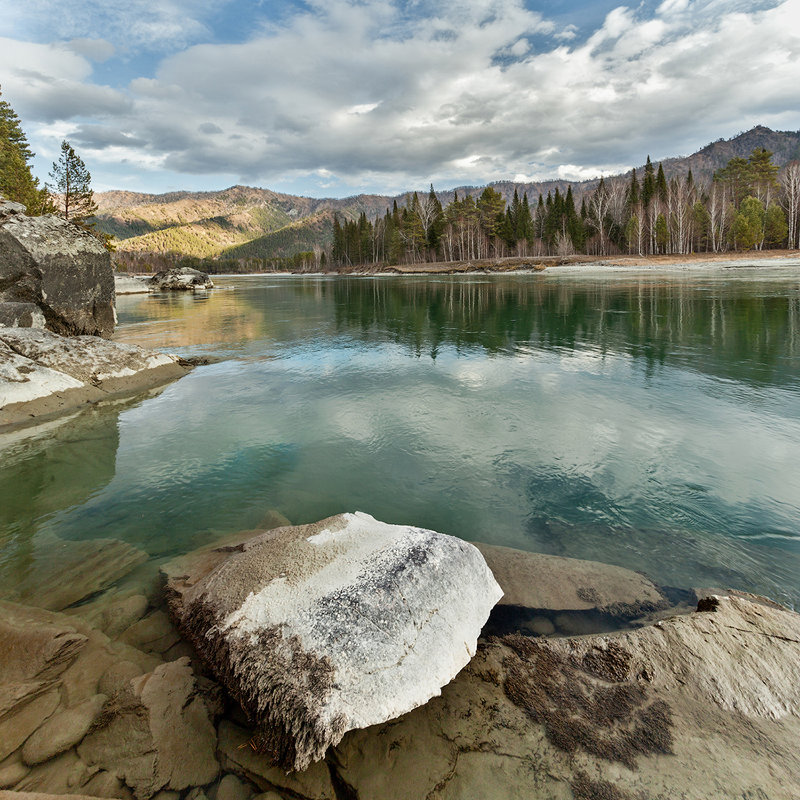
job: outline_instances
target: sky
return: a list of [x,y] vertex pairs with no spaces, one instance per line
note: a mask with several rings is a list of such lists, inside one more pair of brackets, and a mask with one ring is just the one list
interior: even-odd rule
[[238,183],[316,197],[399,192],[434,185],[438,189],[503,180],[583,179],[619,172],[653,159],[686,155],[719,138],[729,138],[759,123],[778,130],[800,130],[800,0],[644,0],[626,5],[600,0],[443,0],[159,0],[0,0],[0,88],[19,116],[36,156],[33,172],[44,180],[66,138],[90,168],[94,190],[122,189],[147,192],[221,189]]

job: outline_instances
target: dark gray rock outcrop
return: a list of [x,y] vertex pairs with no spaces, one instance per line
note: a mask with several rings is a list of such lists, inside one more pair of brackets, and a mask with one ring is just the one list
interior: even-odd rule
[[473,657],[481,629],[502,593],[478,550],[460,539],[413,527],[389,525],[359,512],[335,516],[314,524],[280,528],[213,551],[165,566],[168,602],[179,627],[259,728],[254,746],[283,768],[301,770],[323,757],[328,747],[339,742],[345,732],[390,720],[434,698]]
[[[24,214],[24,206],[0,199],[0,315],[2,324],[9,325],[4,320],[11,318],[19,325],[25,325],[19,304],[30,304],[40,311],[48,330],[64,335],[94,335],[110,337],[115,327],[114,284],[109,254],[99,240],[89,233],[55,215],[31,218]],[[33,328],[38,319],[34,311],[28,308]],[[2,308],[6,303],[13,304],[10,308]]]
[[155,290],[161,291],[184,290],[192,290],[213,288],[214,284],[206,273],[187,267],[182,267],[165,270],[157,273],[150,279],[150,286]]

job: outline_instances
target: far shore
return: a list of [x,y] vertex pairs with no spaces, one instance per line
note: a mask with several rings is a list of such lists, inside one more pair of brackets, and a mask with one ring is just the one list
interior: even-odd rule
[[[693,268],[721,268],[751,266],[800,266],[800,251],[782,249],[749,252],[701,253],[642,256],[625,254],[609,256],[584,255],[512,257],[497,259],[486,259],[456,262],[431,262],[412,264],[382,265],[361,265],[324,270],[281,270],[246,273],[212,273],[212,277],[237,277],[302,275],[311,276],[343,275],[360,276],[387,275],[429,275],[477,273],[482,274],[495,274],[515,272],[523,273],[538,272],[557,267],[616,268],[675,270],[685,270]],[[150,273],[126,273],[132,276],[147,277]]]

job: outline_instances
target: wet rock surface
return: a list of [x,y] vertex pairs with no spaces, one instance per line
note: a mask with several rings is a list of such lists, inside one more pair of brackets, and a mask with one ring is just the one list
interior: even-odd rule
[[190,370],[177,357],[144,349],[136,346],[107,341],[95,336],[63,337],[45,330],[0,327],[0,427],[65,412],[88,402],[95,402],[112,397],[144,390],[184,375]]
[[104,589],[130,572],[148,558],[144,552],[122,541],[110,539],[81,541],[63,540],[51,535],[41,535],[35,548],[37,556],[24,570],[15,564],[0,566],[0,598],[57,611],[79,602]]
[[213,288],[213,282],[206,273],[186,267],[180,267],[162,271],[154,275],[150,280],[150,288],[157,291],[182,291]]
[[464,541],[423,529],[388,525],[359,512],[333,517],[311,525],[281,528],[219,550],[208,561],[188,572],[175,565],[167,569],[169,606],[178,624],[222,682],[258,724],[257,749],[270,754],[276,765],[301,770],[318,759],[350,729],[365,727],[398,716],[430,699],[462,669],[473,655],[480,630],[501,593],[478,550]]
[[[349,732],[319,760],[301,772],[283,770],[254,748],[258,734],[235,701],[203,673],[200,661],[139,648],[162,647],[173,633],[148,578],[131,574],[62,613],[0,601],[0,787],[0,800],[31,800],[56,795],[172,800],[417,800],[504,800],[508,798],[577,800],[663,798],[743,800],[800,796],[800,757],[796,745],[800,731],[800,616],[764,599],[732,591],[699,591],[699,611],[662,618],[636,629],[600,635],[546,638],[518,633],[481,639],[470,663],[430,701],[398,718]],[[241,531],[162,566],[170,582],[189,579],[187,568],[207,577],[255,534]],[[544,606],[552,616],[596,612],[559,609],[563,602],[553,596]],[[273,514],[270,525],[288,522]],[[609,587],[607,603],[617,602]]]
[[[95,236],[57,216],[27,217],[22,206],[0,199],[0,303],[31,304],[39,311],[50,331],[65,335],[93,335],[109,337],[113,332],[115,322],[114,307],[114,286],[109,253]],[[0,306],[0,321],[14,312],[13,308],[4,310]],[[34,313],[33,318],[38,322],[40,317]]]

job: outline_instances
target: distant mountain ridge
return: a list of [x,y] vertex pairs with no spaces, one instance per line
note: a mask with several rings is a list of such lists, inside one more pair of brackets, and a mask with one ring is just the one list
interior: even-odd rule
[[[209,192],[176,191],[158,195],[121,191],[111,191],[94,194],[98,205],[97,228],[118,238],[117,249],[130,252],[171,252],[197,257],[266,258],[291,255],[318,247],[328,247],[332,240],[334,214],[353,220],[363,212],[371,219],[391,208],[394,201],[403,202],[407,193],[394,196],[364,194],[346,198],[315,198],[290,195],[254,187],[234,186],[224,190]],[[696,180],[707,180],[733,157],[747,157],[756,148],[763,147],[774,153],[773,162],[781,167],[800,156],[800,131],[774,131],[763,126],[757,126],[728,140],[718,139],[689,156],[664,159],[662,163],[667,176],[684,175],[691,169]],[[489,184],[510,202],[515,190],[520,194],[527,192],[531,203],[557,188],[563,193],[571,185],[577,202],[596,187],[599,178],[578,182],[557,179],[526,183],[499,181]],[[436,193],[443,205],[451,202],[454,193],[478,195],[484,186],[464,186]]]

